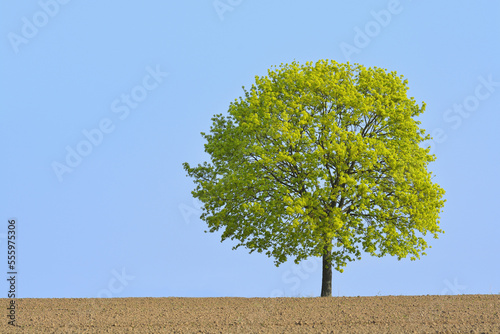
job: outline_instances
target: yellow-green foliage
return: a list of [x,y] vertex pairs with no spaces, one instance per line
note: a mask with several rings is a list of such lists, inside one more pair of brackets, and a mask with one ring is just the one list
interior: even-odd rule
[[428,232],[435,237],[443,231],[439,228],[439,215],[444,205],[444,190],[432,181],[426,166],[436,158],[418,144],[430,138],[414,118],[424,111],[425,104],[419,106],[413,98],[407,97],[407,81],[395,73],[378,68],[366,68],[357,64],[341,64],[334,61],[321,60],[317,62],[283,64],[268,71],[267,76],[257,78],[245,97],[230,103],[229,116],[215,115],[209,134],[201,133],[207,141],[205,148],[212,161],[192,168],[186,162],[183,166],[196,185],[193,195],[204,204],[202,218],[208,225],[211,233],[223,228],[222,241],[228,238],[240,241],[235,247],[244,246],[253,251],[264,252],[279,265],[292,255],[298,262],[310,256],[322,256],[326,245],[333,256],[333,267],[341,272],[347,261],[359,259],[362,251],[376,256],[393,255],[400,259],[410,255],[411,259],[419,258],[427,244],[423,237]]

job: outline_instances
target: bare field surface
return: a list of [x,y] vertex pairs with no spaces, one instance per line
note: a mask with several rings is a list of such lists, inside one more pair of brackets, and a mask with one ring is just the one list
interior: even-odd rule
[[7,324],[8,299],[2,298],[4,314],[0,329],[0,333],[496,333],[500,333],[500,295],[459,295],[455,296],[391,296],[369,297],[293,298],[123,298],[97,299],[16,299],[16,327]]

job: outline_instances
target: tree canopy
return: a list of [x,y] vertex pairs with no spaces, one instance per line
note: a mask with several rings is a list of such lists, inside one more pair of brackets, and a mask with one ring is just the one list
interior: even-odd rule
[[[207,223],[210,233],[222,229],[222,241],[229,238],[238,242],[234,249],[243,246],[252,251],[264,252],[279,265],[292,256],[296,263],[311,256],[323,256],[323,279],[332,268],[341,272],[348,262],[361,258],[362,251],[380,257],[389,254],[400,259],[409,256],[413,260],[420,257],[428,246],[425,237],[428,232],[436,239],[442,231],[439,227],[439,216],[444,204],[444,190],[432,180],[432,173],[427,170],[428,164],[436,158],[421,143],[429,138],[415,118],[424,112],[425,104],[418,105],[413,97],[407,97],[408,83],[403,77],[380,68],[366,68],[362,65],[322,60],[315,62],[283,64],[271,68],[266,76],[257,77],[249,90],[244,89],[244,95],[230,104],[227,116],[216,114],[209,133],[201,133],[206,140],[205,150],[211,157],[211,161],[193,167],[184,162],[188,176],[193,178],[196,186],[192,194],[203,203],[201,219]],[[321,295],[331,295],[331,286]]]

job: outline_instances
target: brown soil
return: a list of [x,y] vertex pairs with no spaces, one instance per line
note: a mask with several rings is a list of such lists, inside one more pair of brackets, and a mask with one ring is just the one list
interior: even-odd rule
[[[460,295],[456,296],[397,296],[363,297],[301,298],[124,298],[102,299],[16,299],[16,327],[8,324],[5,315],[0,325],[0,333],[213,333],[500,333],[500,295]],[[8,299],[2,299],[3,310],[7,314]]]

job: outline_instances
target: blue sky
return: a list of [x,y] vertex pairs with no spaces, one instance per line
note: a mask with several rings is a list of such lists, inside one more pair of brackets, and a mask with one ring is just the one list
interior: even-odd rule
[[[277,268],[264,254],[250,254],[244,249],[232,251],[233,242],[220,243],[220,234],[206,234],[199,207],[190,194],[194,186],[181,166],[186,161],[193,165],[207,160],[200,132],[209,130],[213,114],[226,113],[230,102],[243,95],[242,86],[250,87],[256,75],[264,75],[273,64],[331,59],[385,68],[403,75],[409,80],[409,95],[428,106],[421,119],[423,127],[437,138],[431,146],[438,159],[429,166],[447,193],[441,226],[447,232],[437,240],[431,239],[428,255],[417,261],[365,257],[348,265],[343,273],[333,272],[333,295],[346,296],[500,293],[499,199],[500,47],[498,43],[500,3],[490,1],[458,2],[412,1],[287,1],[203,0],[195,4],[185,1],[125,1],[31,0],[20,2],[5,1],[0,4],[1,111],[2,167],[0,248],[6,273],[6,234],[8,218],[18,219],[18,297],[112,297],[319,296],[321,285],[320,263],[313,259],[297,265],[290,261]],[[7,296],[6,280],[0,286]]]

